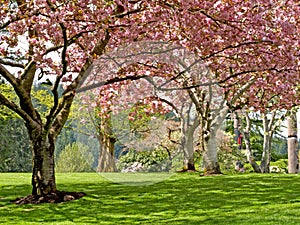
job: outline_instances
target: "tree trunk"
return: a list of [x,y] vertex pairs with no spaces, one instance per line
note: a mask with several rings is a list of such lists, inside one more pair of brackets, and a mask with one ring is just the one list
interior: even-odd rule
[[210,137],[204,138],[203,146],[204,146],[203,158],[204,164],[204,174],[207,175],[217,174],[221,174],[221,170],[218,161],[218,156],[216,134],[215,132],[213,133],[211,133]]
[[194,132],[188,131],[183,133],[184,135],[183,139],[184,139],[182,144],[184,155],[184,163],[183,170],[185,171],[190,170],[194,171],[195,170],[194,159],[194,137],[193,139]]
[[113,134],[111,126],[110,119],[103,119],[102,123],[101,121],[99,136],[98,138],[100,143],[100,151],[98,163],[97,172],[116,172],[117,170],[115,163],[114,152],[114,145],[116,141]]
[[254,170],[255,172],[260,173],[261,173],[261,170],[259,166],[254,159],[253,153],[251,148],[250,135],[251,125],[251,121],[249,117],[248,113],[245,113],[246,125],[245,129],[243,133],[246,149],[246,151],[247,159]]
[[38,195],[43,196],[57,191],[56,187],[54,166],[54,157],[55,139],[50,135],[45,136],[41,132],[35,136],[31,136],[31,140],[33,151],[33,162],[32,185],[32,195]]
[[298,157],[298,149],[297,130],[297,117],[296,112],[295,112],[291,110],[291,114],[289,116],[287,121],[288,137],[288,173],[298,173],[299,166]]
[[181,130],[182,138],[181,143],[184,155],[183,166],[183,171],[195,171],[194,154],[195,153],[194,146],[194,135],[195,131],[199,125],[199,120],[197,116],[197,112],[194,111],[193,105],[191,105],[187,111],[182,117],[182,121]]
[[[221,171],[220,166],[218,160],[218,149],[217,132],[218,130],[221,126],[225,119],[228,112],[228,106],[224,105],[224,106],[221,110],[215,111],[215,115],[211,121],[209,118],[203,118],[199,114],[200,125],[202,125],[202,129],[203,129],[200,133],[200,142],[202,142],[202,146],[204,166],[204,174],[206,175],[217,174],[221,174]],[[207,121],[203,121],[203,119],[205,120]],[[200,129],[201,130],[201,126]]]
[[270,150],[271,140],[271,135],[272,131],[269,128],[269,121],[266,114],[262,114],[263,124],[264,137],[263,144],[263,150],[260,167],[261,173],[269,173],[270,159],[270,154],[271,148]]

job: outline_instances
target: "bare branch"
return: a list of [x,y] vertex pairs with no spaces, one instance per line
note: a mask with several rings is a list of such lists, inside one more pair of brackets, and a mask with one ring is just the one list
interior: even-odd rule
[[243,46],[252,45],[262,44],[264,43],[271,44],[275,44],[271,41],[265,40],[266,41],[263,40],[259,41],[252,41],[240,43],[236,45],[229,45],[225,47],[218,51],[212,53],[206,56],[201,58],[203,60],[205,60],[217,55],[218,54],[225,51],[229,49],[235,49]]
[[24,69],[24,64],[11,60],[7,59],[0,58],[0,64],[8,66],[21,68]]
[[14,87],[15,87],[17,83],[16,78],[17,77],[14,77],[1,63],[0,66],[0,74]]
[[113,78],[109,80],[104,81],[94,84],[93,84],[78,88],[76,91],[76,93],[84,92],[85,91],[100,87],[110,84],[116,83],[127,80],[137,80],[142,78],[146,78],[148,76],[144,75],[140,75],[142,76],[135,76],[117,77]]

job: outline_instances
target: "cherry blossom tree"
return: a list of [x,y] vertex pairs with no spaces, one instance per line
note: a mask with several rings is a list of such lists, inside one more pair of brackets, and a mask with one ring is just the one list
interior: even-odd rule
[[[105,51],[119,44],[144,39],[155,39],[162,38],[165,34],[165,18],[170,18],[167,10],[154,1],[95,1],[91,0],[73,1],[59,1],[43,0],[31,1],[22,0],[18,1],[1,1],[0,27],[1,31],[0,44],[0,74],[13,88],[19,99],[15,102],[8,99],[0,92],[0,103],[17,113],[25,122],[31,142],[33,154],[32,195],[45,195],[57,192],[54,169],[54,144],[56,139],[67,119],[76,89],[83,83],[94,60]],[[36,80],[42,81],[50,78],[51,86],[53,103],[47,115],[43,118],[32,103],[31,92],[33,84]],[[65,90],[61,95],[58,91],[58,86],[64,82]],[[108,79],[108,83],[116,82]]]
[[[100,80],[113,74],[118,77],[128,77],[132,76],[138,80],[127,82],[127,85],[116,85],[112,88],[113,96],[118,95],[117,101],[106,100],[110,96],[100,94],[99,100],[103,114],[99,115],[104,122],[106,116],[110,117],[110,113],[115,111],[115,115],[121,110],[131,107],[140,101],[144,101],[144,104],[149,104],[149,108],[144,108],[149,115],[157,112],[165,114],[165,108],[161,106],[161,102],[173,110],[181,122],[181,149],[184,154],[184,170],[195,170],[194,163],[194,139],[195,131],[199,124],[198,117],[192,102],[184,85],[184,80],[193,79],[192,77],[203,77],[200,81],[207,82],[202,86],[207,86],[211,78],[204,80],[208,69],[202,62],[197,60],[197,56],[181,47],[171,44],[161,42],[145,43],[140,42],[121,48],[102,57],[95,63],[94,68],[86,82],[85,86],[77,90],[80,91],[90,89],[101,85],[105,80]],[[129,115],[130,119],[135,119],[136,111]],[[106,88],[111,90],[110,86],[106,85],[100,89]],[[188,79],[181,74],[188,73]],[[101,74],[100,78],[97,74]]]

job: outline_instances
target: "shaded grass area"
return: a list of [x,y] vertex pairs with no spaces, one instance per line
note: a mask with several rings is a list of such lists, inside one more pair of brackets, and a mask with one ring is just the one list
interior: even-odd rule
[[30,179],[31,175],[24,173],[0,173],[0,224],[189,224],[300,224],[300,194],[299,190],[300,176],[283,174],[242,174],[207,177],[201,177],[196,173],[185,174],[183,173],[177,174],[162,182],[146,186],[139,186],[125,185],[109,182],[96,173],[81,173],[57,174],[58,189],[66,191],[83,191],[88,195],[76,201],[54,204],[24,205],[15,205],[9,202],[18,197],[27,195],[31,192]]

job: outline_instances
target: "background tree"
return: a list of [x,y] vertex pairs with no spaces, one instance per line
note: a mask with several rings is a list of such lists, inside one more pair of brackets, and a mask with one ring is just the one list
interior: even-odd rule
[[[246,152],[247,160],[251,165],[255,172],[262,173],[268,173],[270,168],[271,161],[275,161],[286,156],[286,149],[284,143],[285,143],[285,139],[282,135],[283,130],[281,128],[284,118],[285,120],[286,112],[277,110],[279,111],[274,110],[267,114],[242,110],[239,114],[240,119],[239,124],[239,130],[243,135],[243,139],[245,143]],[[260,164],[256,163],[260,159]]]
[[287,118],[287,131],[288,135],[287,139],[288,147],[288,172],[291,173],[298,173],[299,171],[299,167],[298,148],[297,127],[297,116],[296,111],[292,109],[292,110],[289,111],[289,114]]

